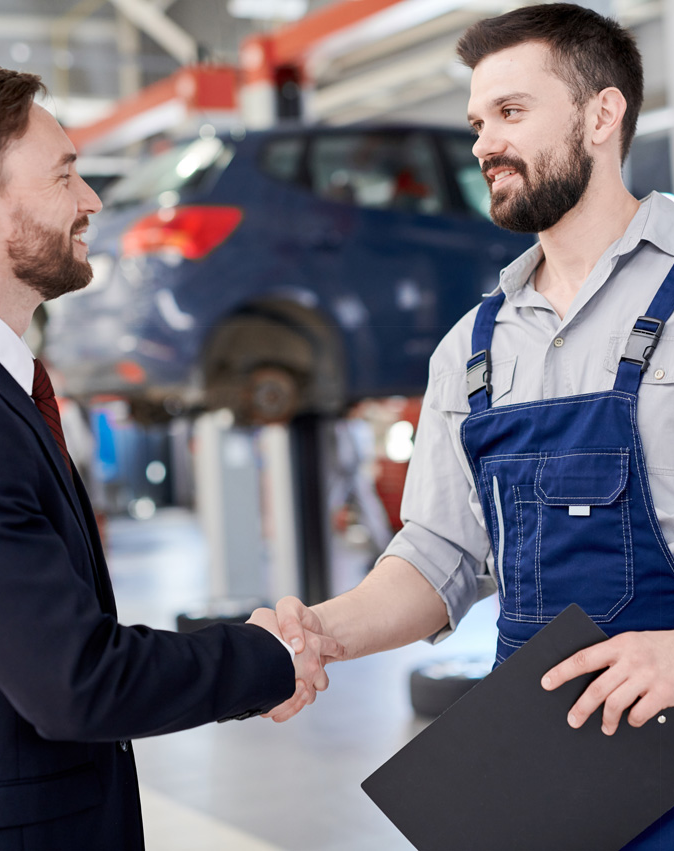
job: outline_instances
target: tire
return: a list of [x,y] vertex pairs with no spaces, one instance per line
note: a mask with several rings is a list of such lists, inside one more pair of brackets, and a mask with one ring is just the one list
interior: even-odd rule
[[472,688],[481,681],[488,672],[488,665],[482,662],[457,660],[441,664],[429,664],[413,671],[410,676],[410,694],[412,706],[417,715],[428,718],[435,718],[463,696]]
[[224,320],[213,330],[204,346],[201,358],[201,380],[204,390],[204,405],[207,410],[229,409],[232,413],[236,424],[241,426],[290,423],[298,414],[335,414],[342,410],[345,402],[345,377],[341,338],[336,330],[314,311],[292,302],[255,303]]
[[287,423],[294,418],[298,411],[300,399],[300,394],[297,382],[293,375],[288,371],[282,368],[274,366],[256,368],[249,377],[247,388],[248,418],[253,424]]

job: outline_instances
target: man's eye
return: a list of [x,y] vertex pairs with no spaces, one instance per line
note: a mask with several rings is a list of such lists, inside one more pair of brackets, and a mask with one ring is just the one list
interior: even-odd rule
[[518,114],[521,111],[517,108],[507,108],[503,110],[504,115],[508,117]]
[[470,130],[473,135],[478,137],[480,133],[482,128],[482,124],[476,122],[470,126]]

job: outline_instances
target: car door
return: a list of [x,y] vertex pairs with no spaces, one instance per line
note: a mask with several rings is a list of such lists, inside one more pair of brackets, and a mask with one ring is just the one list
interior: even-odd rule
[[[419,128],[350,129],[314,134],[307,153],[307,174],[313,194],[322,201],[321,211],[307,227],[306,240],[312,240],[310,264],[314,265],[332,312],[345,332],[350,372],[349,384],[356,395],[420,394],[425,386],[430,354],[449,328],[479,300],[481,293],[497,285],[499,268],[522,251],[522,241],[496,229],[465,197],[447,153],[431,131]],[[463,150],[470,150],[471,136],[459,133],[455,138],[463,138]],[[468,187],[469,171],[463,172]]]

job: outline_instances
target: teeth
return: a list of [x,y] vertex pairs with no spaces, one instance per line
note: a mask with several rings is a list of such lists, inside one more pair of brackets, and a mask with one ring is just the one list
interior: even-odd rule
[[514,169],[513,171],[504,171],[497,174],[494,178],[494,182],[496,182],[510,175],[515,173]]

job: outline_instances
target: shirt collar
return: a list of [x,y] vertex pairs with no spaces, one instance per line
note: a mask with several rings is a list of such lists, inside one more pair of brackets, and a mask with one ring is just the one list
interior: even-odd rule
[[[622,237],[609,247],[599,262],[609,255],[611,260],[631,252],[643,241],[648,241],[664,252],[674,256],[674,201],[655,191],[640,201],[640,206]],[[503,291],[508,299],[516,295],[530,280],[536,268],[543,258],[541,243],[537,243],[501,271],[499,286],[490,295]]]
[[26,342],[13,331],[4,321],[0,319],[0,363],[25,391],[29,396],[32,392],[34,369],[33,356]]

